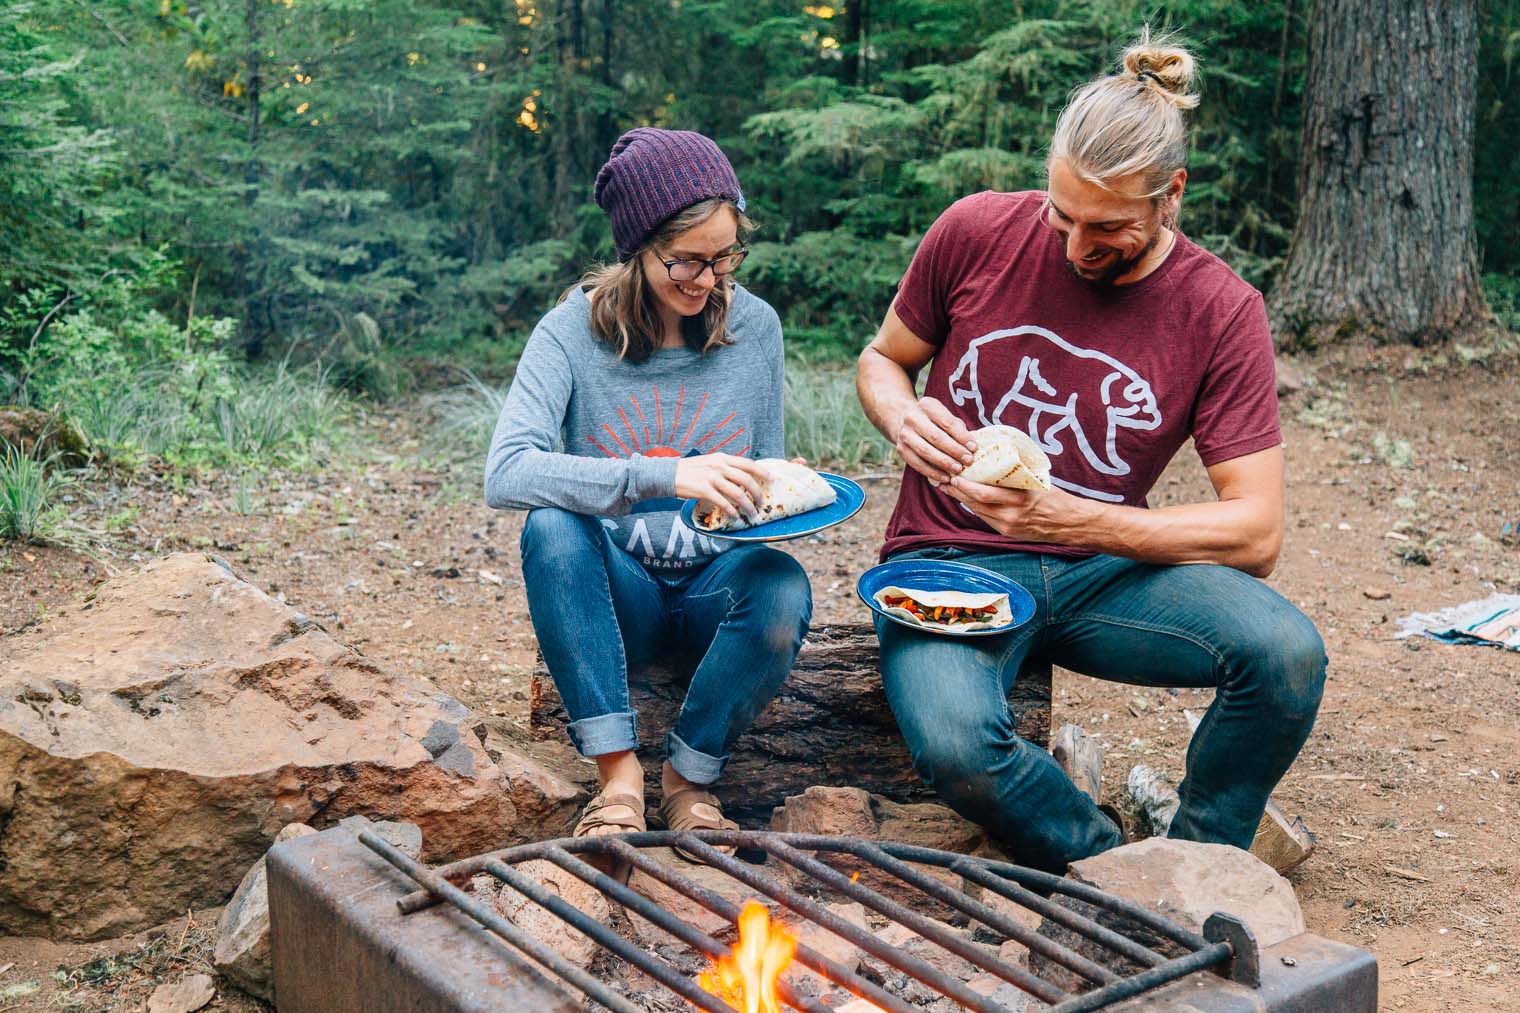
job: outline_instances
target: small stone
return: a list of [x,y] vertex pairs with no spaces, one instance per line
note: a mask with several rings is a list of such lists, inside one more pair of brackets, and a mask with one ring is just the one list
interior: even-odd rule
[[[852,972],[858,968],[861,958],[861,951],[854,943],[811,921],[806,921],[796,928],[799,945],[808,947]],[[828,911],[869,932],[865,907],[858,902],[829,904]]]
[[339,820],[339,826],[347,829],[356,836],[364,830],[368,830],[395,847],[413,859],[418,859],[421,853],[423,840],[421,829],[416,825],[408,822],[394,821],[372,821],[363,816],[356,815]]
[[[628,882],[630,888],[650,899],[655,905],[710,935],[717,937],[735,932],[733,923],[657,879],[635,867]],[[722,897],[737,907],[754,894],[752,889],[719,870],[703,865],[694,865],[681,859],[670,849],[645,849],[643,853],[665,865],[674,866],[681,876]],[[662,943],[669,939],[669,934],[629,909],[630,923],[638,937],[647,944]]]
[[1284,397],[1296,393],[1315,384],[1314,376],[1295,361],[1280,356],[1275,359],[1276,371],[1276,382],[1278,397]]
[[988,998],[1010,1013],[1030,1013],[1043,1007],[1034,997],[996,975],[989,973],[983,973],[969,980],[966,984],[969,989]]
[[174,983],[159,986],[151,995],[147,1004],[147,1013],[191,1013],[202,1008],[214,998],[215,992],[211,977],[205,974],[193,974],[185,977]]
[[[811,786],[799,795],[789,796],[773,811],[769,829],[778,832],[884,840],[968,854],[987,841],[984,831],[939,803],[899,803],[856,787]],[[860,873],[859,883],[901,902],[917,905],[916,910],[930,917],[948,917],[950,909],[870,863],[845,854],[818,853],[818,859],[845,874]],[[959,877],[942,869],[920,866],[922,872],[958,890]],[[797,883],[806,878],[789,867],[782,874]]]
[[1369,600],[1380,601],[1388,600],[1391,596],[1391,592],[1385,589],[1373,587],[1367,587],[1362,590],[1362,594]]
[[[964,981],[981,973],[981,969],[965,959],[922,936],[907,926],[894,921],[876,934],[879,939],[947,974]],[[886,976],[896,971],[887,966],[884,962],[870,954],[862,954],[862,961],[873,968],[878,975]],[[989,957],[993,955],[991,948],[980,944],[971,944],[987,952]],[[968,937],[946,926],[948,930],[969,943]]]
[[[587,967],[598,951],[598,944],[556,914],[538,904],[509,885],[503,884],[496,899],[497,909],[521,929],[578,966]],[[517,871],[535,880],[550,893],[559,897],[584,914],[605,925],[610,921],[610,906],[604,895],[595,887],[552,863],[541,860],[532,860],[516,866]]]
[[[246,873],[219,919],[213,959],[215,969],[241,990],[267,1000],[273,1000],[273,989],[266,857],[261,856]],[[276,835],[274,844],[316,833],[314,829],[304,824],[294,823],[286,826]]]

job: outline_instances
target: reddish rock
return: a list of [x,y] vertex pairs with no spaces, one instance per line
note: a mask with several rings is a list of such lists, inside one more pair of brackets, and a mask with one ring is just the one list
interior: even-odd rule
[[[1306,931],[1302,912],[1290,883],[1254,855],[1234,847],[1152,837],[1072,864],[1067,876],[1143,906],[1200,935],[1204,921],[1214,912],[1226,912],[1244,920],[1263,949]],[[1056,901],[1131,937],[1167,956],[1181,956],[1184,951],[1172,941],[1138,927],[1120,916],[1100,911],[1080,901],[1058,894]],[[1134,968],[1106,950],[1047,920],[1041,925],[1040,932],[1121,973],[1132,973]],[[1031,970],[1069,989],[1087,986],[1037,953],[1030,954]]]
[[423,830],[427,861],[439,861],[541,836],[539,826],[519,825],[518,809],[540,816],[573,806],[574,789],[526,760],[494,763],[471,716],[460,703],[389,673],[208,556],[186,553],[151,562],[137,572],[113,579],[35,628],[0,641],[7,662],[0,674],[0,932],[77,940],[98,939],[155,925],[183,912],[221,904],[285,824],[304,823],[320,828],[354,814],[409,821]]
[[[859,788],[812,786],[801,795],[789,797],[773,811],[770,827],[772,831],[831,836],[843,836],[900,843],[968,854],[986,845],[985,831],[938,803],[899,803]],[[932,917],[947,917],[952,909],[873,865],[843,853],[819,852],[817,858],[845,874],[861,873],[859,882],[903,903],[916,905],[916,910]],[[914,866],[958,891],[962,886],[960,877],[933,866]],[[803,879],[788,865],[785,874],[796,883]]]
[[161,985],[151,994],[147,1004],[147,1013],[191,1013],[206,1006],[216,996],[211,976],[204,974],[192,974],[172,983]]
[[[599,949],[598,944],[558,916],[509,885],[502,884],[496,894],[495,905],[502,914],[527,933],[578,966],[587,967]],[[548,893],[560,898],[589,917],[603,924],[610,921],[610,907],[606,898],[598,889],[556,865],[544,860],[532,860],[516,866],[516,870],[534,881]]]

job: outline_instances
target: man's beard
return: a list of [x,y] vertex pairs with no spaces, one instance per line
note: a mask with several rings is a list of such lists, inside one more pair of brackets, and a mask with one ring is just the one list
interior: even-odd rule
[[1112,263],[1095,275],[1083,275],[1072,261],[1066,261],[1066,267],[1073,277],[1085,283],[1105,289],[1114,287],[1117,279],[1126,275],[1136,268],[1140,263],[1158,244],[1163,231],[1158,228],[1146,245],[1131,258],[1116,257]]

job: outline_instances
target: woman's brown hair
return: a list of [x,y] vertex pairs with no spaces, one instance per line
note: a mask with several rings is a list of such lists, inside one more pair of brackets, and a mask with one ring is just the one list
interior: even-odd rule
[[[675,237],[700,224],[726,206],[734,212],[741,242],[755,226],[731,200],[712,197],[671,215],[646,241],[644,245],[624,262],[592,268],[567,293],[585,287],[591,306],[591,324],[594,335],[614,348],[619,358],[641,363],[663,344],[663,330],[645,275],[642,254],[647,248],[668,245]],[[682,336],[686,346],[704,353],[729,342],[727,323],[733,292],[732,276],[718,277],[703,313],[682,319]]]

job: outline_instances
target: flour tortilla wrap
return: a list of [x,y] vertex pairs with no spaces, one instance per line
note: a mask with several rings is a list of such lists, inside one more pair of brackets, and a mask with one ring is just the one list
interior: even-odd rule
[[[931,591],[889,586],[881,589],[872,596],[875,602],[887,613],[916,625],[929,628],[965,631],[996,628],[1012,622],[1012,616],[1008,595],[1004,593],[990,592]],[[995,608],[995,614],[988,619],[964,623],[952,623],[922,619],[903,607],[886,605],[886,598],[910,597],[920,605],[931,609],[939,606],[977,609],[991,606]]]
[[1006,426],[990,426],[971,432],[971,437],[979,447],[971,462],[960,474],[967,480],[1013,489],[1051,490],[1049,458],[1033,439],[1021,430]]
[[836,501],[835,489],[817,473],[807,466],[783,459],[763,459],[758,461],[772,477],[763,487],[763,497],[758,507],[756,518],[752,521],[741,515],[735,518],[727,518],[719,507],[705,501],[699,504],[694,514],[697,527],[706,531],[735,531],[796,515],[826,506]]

